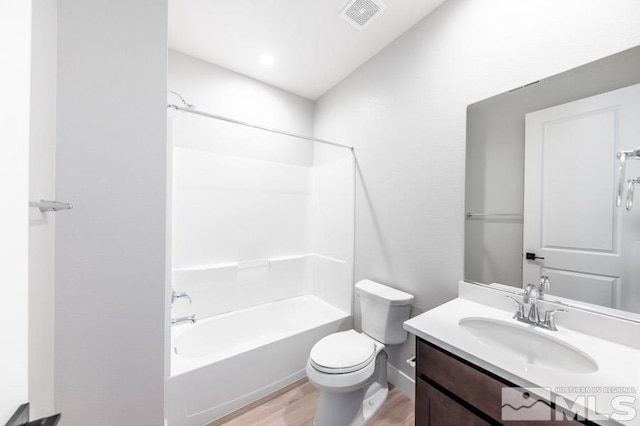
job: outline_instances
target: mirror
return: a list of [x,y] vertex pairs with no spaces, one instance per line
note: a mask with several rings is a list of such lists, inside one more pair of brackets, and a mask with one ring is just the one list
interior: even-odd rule
[[[632,312],[640,313],[640,199],[630,211],[615,204],[620,174],[617,152],[640,147],[640,54],[639,46],[470,105],[467,110],[465,217],[465,280],[484,284],[499,283],[521,288],[525,283],[536,282],[543,273],[552,279],[548,294]],[[640,177],[640,161],[627,160],[623,199],[628,195],[626,179]]]

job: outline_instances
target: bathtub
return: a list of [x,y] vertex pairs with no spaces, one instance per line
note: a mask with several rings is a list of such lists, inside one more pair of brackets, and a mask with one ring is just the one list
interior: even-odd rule
[[171,374],[167,381],[166,410],[168,426],[201,426],[220,418],[304,377],[307,358],[312,347],[320,338],[334,332],[352,328],[352,316],[312,295],[286,299],[204,319],[194,324],[186,324],[173,327],[171,339]]

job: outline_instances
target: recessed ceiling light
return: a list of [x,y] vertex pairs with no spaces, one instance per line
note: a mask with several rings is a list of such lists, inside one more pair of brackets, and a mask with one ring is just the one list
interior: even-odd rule
[[274,62],[274,58],[271,54],[264,52],[259,56],[260,63],[266,66],[273,66],[275,61]]

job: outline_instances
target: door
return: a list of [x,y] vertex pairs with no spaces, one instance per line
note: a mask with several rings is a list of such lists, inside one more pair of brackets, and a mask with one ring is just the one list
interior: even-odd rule
[[[623,254],[630,250],[637,231],[639,206],[631,212],[614,206],[619,175],[617,152],[640,147],[640,84],[527,114],[526,119],[523,259],[523,285],[538,282],[541,275],[549,275],[552,287],[548,292],[555,295],[616,308],[621,306],[621,289],[624,282],[630,279]],[[630,161],[627,165],[627,177],[640,177],[640,161]],[[526,258],[526,253],[535,253],[536,259],[531,260]]]

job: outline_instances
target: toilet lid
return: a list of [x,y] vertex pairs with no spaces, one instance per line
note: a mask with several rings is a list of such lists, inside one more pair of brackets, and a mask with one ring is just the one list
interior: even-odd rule
[[312,349],[310,355],[310,361],[313,367],[320,371],[331,374],[340,374],[352,372],[362,369],[370,363],[374,359],[376,351],[376,346],[370,339],[353,330],[336,333],[325,337],[316,343]]

